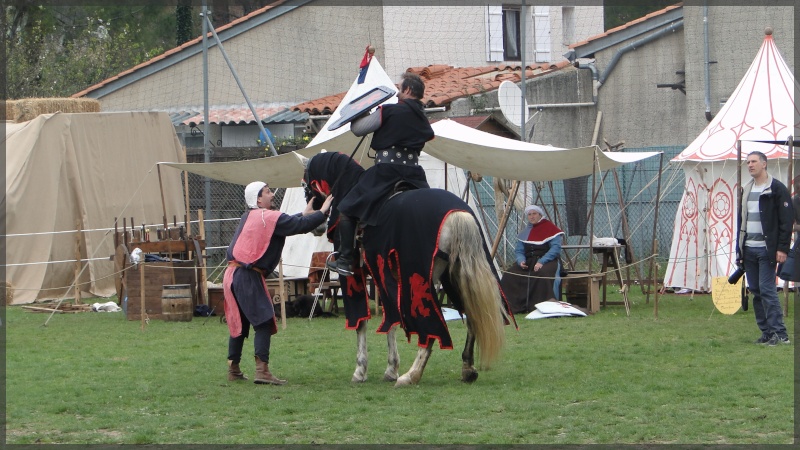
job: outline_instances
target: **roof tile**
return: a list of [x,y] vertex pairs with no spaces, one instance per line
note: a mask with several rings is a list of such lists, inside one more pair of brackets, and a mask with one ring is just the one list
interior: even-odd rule
[[[425,95],[422,100],[425,107],[439,107],[447,105],[460,98],[492,91],[497,89],[503,81],[520,82],[520,67],[507,65],[456,68],[452,66],[439,64],[434,64],[427,66],[410,67],[406,71],[420,75],[425,81],[426,86]],[[291,108],[296,111],[306,112],[312,115],[327,115],[332,113],[343,99],[346,92],[303,102]],[[562,69],[572,64],[568,61],[564,60],[553,64],[542,64],[534,66],[527,66],[525,73],[526,78],[531,78]]]

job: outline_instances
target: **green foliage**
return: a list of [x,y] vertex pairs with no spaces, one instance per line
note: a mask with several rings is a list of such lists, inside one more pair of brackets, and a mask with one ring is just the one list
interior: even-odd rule
[[176,36],[176,45],[179,46],[195,37],[192,27],[193,21],[193,13],[191,5],[191,0],[181,0],[176,7],[176,19],[177,23]]
[[604,0],[604,22],[605,31],[622,25],[626,23],[644,16],[650,13],[664,8],[679,2],[672,0],[649,0],[645,2],[634,0]]
[[[25,312],[21,307],[6,307],[6,435],[8,444],[325,444],[654,444],[788,444],[793,442],[794,416],[793,373],[794,345],[770,347],[751,343],[758,335],[752,310],[728,316],[716,312],[708,295],[661,297],[655,319],[653,296],[648,304],[634,286],[630,318],[622,306],[608,306],[589,318],[527,320],[518,315],[519,331],[507,326],[504,356],[489,370],[483,370],[475,384],[460,383],[460,348],[467,332],[462,322],[448,322],[456,349],[434,350],[420,385],[399,389],[381,380],[386,363],[386,336],[374,333],[380,318],[370,320],[367,338],[371,357],[368,382],[353,385],[349,380],[355,367],[355,334],[344,328],[343,318],[289,319],[288,326],[273,337],[270,370],[290,383],[280,387],[225,381],[228,328],[215,317],[179,322],[152,321],[142,329],[139,321],[126,321],[121,313],[85,313],[53,316],[44,328],[48,315]],[[408,370],[416,352],[416,337],[408,344],[400,331],[398,338],[402,372]],[[255,363],[250,356],[242,361],[242,370],[252,378]],[[245,343],[245,355],[252,353],[252,338]],[[793,321],[786,320],[792,337]]]
[[175,7],[162,6],[105,6],[101,7],[49,6],[9,6],[5,11],[8,29],[6,42],[7,62],[7,96],[12,99],[32,97],[66,97],[141,63],[174,46],[176,31]]

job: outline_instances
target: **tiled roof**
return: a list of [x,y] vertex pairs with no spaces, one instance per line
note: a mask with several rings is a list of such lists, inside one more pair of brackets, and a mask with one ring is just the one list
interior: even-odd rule
[[667,7],[663,9],[650,13],[642,17],[626,23],[622,25],[606,31],[607,32],[590,37],[585,40],[571,44],[567,48],[574,48],[582,46],[588,43],[608,36],[615,33],[631,27],[642,22],[644,22],[654,17],[662,15],[668,12],[683,6],[682,2]]
[[[240,125],[255,124],[256,122],[248,105],[233,105],[225,107],[215,107],[209,109],[209,124]],[[262,123],[266,124],[273,123],[279,123],[302,122],[308,120],[308,114],[304,112],[292,110],[284,106],[254,106],[257,113],[260,118]],[[181,124],[193,126],[198,125],[203,123],[203,113],[196,111],[178,111],[170,114],[174,124]]]
[[[506,80],[518,83],[521,79],[519,66],[492,66],[456,68],[448,65],[430,65],[426,67],[412,67],[406,70],[420,75],[426,85],[425,94],[422,100],[425,107],[437,107],[449,105],[454,100],[472,95],[481,94],[495,90]],[[332,113],[344,97],[346,92],[340,93],[301,103],[291,108],[296,111],[307,112],[312,115],[327,115]],[[557,63],[527,66],[525,74],[526,79],[560,70],[572,64],[565,60]]]

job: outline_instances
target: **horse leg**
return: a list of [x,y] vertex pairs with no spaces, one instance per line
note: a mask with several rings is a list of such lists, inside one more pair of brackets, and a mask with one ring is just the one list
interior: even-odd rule
[[413,385],[419,382],[432,351],[432,345],[430,342],[427,347],[419,349],[416,358],[408,372],[402,375],[396,382],[395,387],[402,386]]
[[396,333],[397,327],[396,325],[391,328],[387,334],[387,348],[388,352],[387,363],[387,367],[384,374],[384,381],[389,381],[393,382],[397,380],[399,375],[399,356],[396,339]]
[[467,335],[464,349],[462,353],[462,382],[471,383],[477,380],[478,376],[478,373],[474,366],[474,356],[475,336],[468,327]]
[[367,381],[367,374],[368,358],[366,334],[367,324],[368,320],[364,320],[359,323],[356,331],[357,333],[357,363],[356,368],[352,377],[351,382],[356,382],[358,383]]

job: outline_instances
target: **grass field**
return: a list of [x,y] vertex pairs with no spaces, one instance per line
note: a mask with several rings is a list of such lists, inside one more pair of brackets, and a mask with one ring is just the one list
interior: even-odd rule
[[[552,444],[621,443],[788,444],[794,442],[794,344],[772,347],[752,344],[759,334],[751,310],[727,316],[715,311],[709,295],[686,296],[668,295],[660,298],[658,319],[654,319],[653,304],[634,294],[630,318],[621,306],[610,306],[587,318],[528,320],[518,315],[519,330],[506,327],[507,342],[502,359],[470,385],[460,382],[460,354],[466,328],[461,322],[448,322],[457,348],[451,351],[435,349],[420,385],[398,389],[380,379],[386,364],[385,337],[374,333],[379,319],[369,322],[370,368],[367,383],[350,384],[355,364],[355,332],[344,330],[344,318],[291,319],[273,339],[271,370],[290,383],[281,387],[226,382],[227,327],[214,317],[182,322],[151,321],[142,332],[139,322],[126,321],[122,313],[80,313],[53,316],[46,327],[47,314],[30,313],[18,307],[7,307],[7,444],[173,444]],[[417,349],[400,333],[401,372],[407,370]],[[786,324],[793,339],[795,303]],[[246,357],[242,368],[252,378],[254,363]],[[251,340],[245,343],[245,354],[252,354]]]

